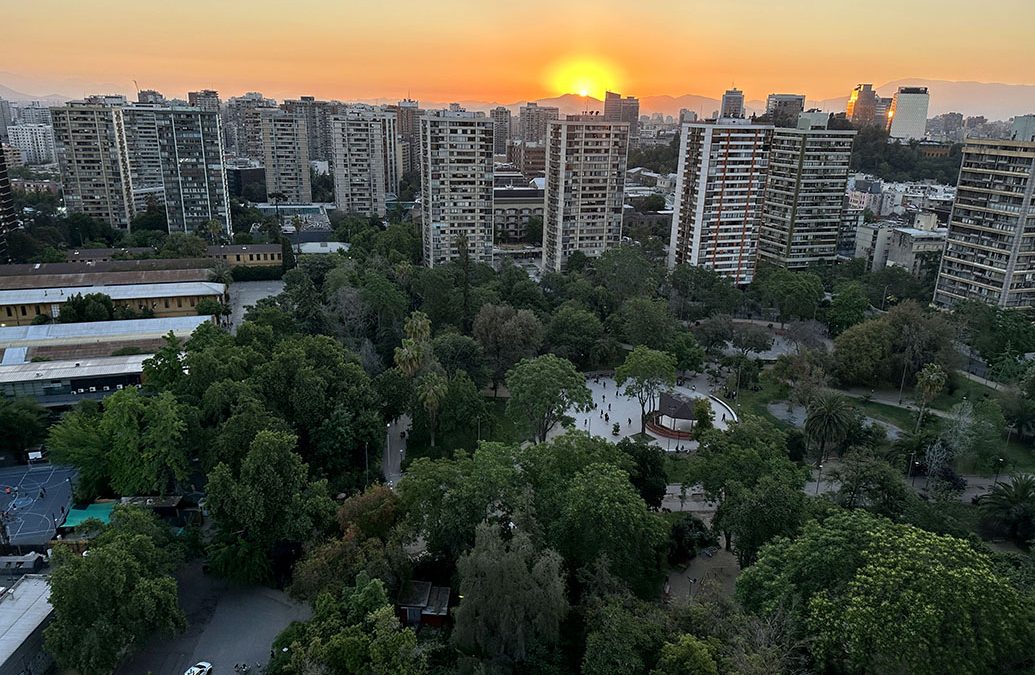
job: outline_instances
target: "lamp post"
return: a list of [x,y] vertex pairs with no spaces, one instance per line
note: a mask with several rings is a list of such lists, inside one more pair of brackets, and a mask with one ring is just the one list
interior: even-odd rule
[[1004,463],[1004,458],[998,458],[996,465],[996,471],[993,486],[997,485],[1001,469]]
[[818,496],[819,491],[820,487],[822,472],[823,465],[820,463],[818,466],[817,478],[815,494]]

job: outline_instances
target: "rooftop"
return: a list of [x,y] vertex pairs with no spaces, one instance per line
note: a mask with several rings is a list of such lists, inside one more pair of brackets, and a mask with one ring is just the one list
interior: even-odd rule
[[188,316],[182,317],[105,321],[79,323],[56,323],[40,325],[0,327],[0,348],[38,345],[42,343],[55,344],[76,344],[86,340],[107,338],[132,339],[143,339],[164,336],[170,332],[182,336],[188,335],[211,319],[206,316]]
[[65,287],[42,289],[0,290],[0,306],[36,304],[49,304],[65,302],[71,295],[99,293],[106,295],[115,300],[127,300],[155,298],[223,295],[227,289],[224,284],[212,282],[184,282],[163,284],[139,284],[119,286],[97,286]]
[[42,575],[25,575],[4,591],[0,598],[0,664],[5,664],[21,646],[47,619],[53,611],[49,601],[50,587],[47,578]]
[[100,286],[127,285],[150,283],[175,283],[205,281],[210,279],[212,272],[208,267],[195,269],[165,269],[109,272],[99,272],[86,268],[74,273],[49,274],[33,273],[21,276],[0,276],[0,290],[35,289]]
[[9,365],[0,365],[0,384],[7,384],[40,380],[49,380],[76,379],[138,373],[142,372],[143,362],[152,356],[147,354],[83,359],[76,361],[56,361],[34,362]]

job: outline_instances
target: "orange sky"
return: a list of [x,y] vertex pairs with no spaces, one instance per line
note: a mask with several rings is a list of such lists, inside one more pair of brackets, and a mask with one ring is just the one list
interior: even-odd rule
[[[129,93],[134,84],[182,97],[189,88],[216,88],[224,98],[254,89],[278,98],[310,94],[324,98],[397,98],[408,94],[423,100],[485,100],[511,103],[585,88],[598,96],[605,86],[638,96],[692,93],[716,97],[733,82],[752,100],[773,91],[805,92],[811,99],[845,95],[856,82],[882,82],[909,77],[1035,84],[1035,0],[988,0],[979,12],[970,0],[513,0],[41,0],[5,3],[0,83],[35,95],[96,93],[98,84]],[[966,49],[967,35],[979,36],[980,50]]]

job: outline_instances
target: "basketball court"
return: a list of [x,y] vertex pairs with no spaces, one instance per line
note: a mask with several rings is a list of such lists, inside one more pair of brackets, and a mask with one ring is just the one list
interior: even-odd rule
[[54,537],[56,529],[63,521],[72,503],[72,486],[77,473],[72,467],[41,464],[34,466],[19,466],[0,469],[0,518],[7,531],[10,545],[37,546],[44,545]]

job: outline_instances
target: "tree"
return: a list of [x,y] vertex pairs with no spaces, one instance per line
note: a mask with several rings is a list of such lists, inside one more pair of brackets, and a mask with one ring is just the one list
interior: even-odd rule
[[680,373],[695,372],[700,371],[703,366],[706,355],[706,351],[691,332],[682,329],[676,335],[671,344],[669,351],[675,356],[677,367]]
[[1014,475],[1010,481],[997,484],[993,487],[990,493],[982,497],[980,503],[982,514],[988,523],[995,529],[1023,548],[1029,548],[1035,535],[1035,476],[1028,474]]
[[942,673],[979,673],[1004,671],[1030,657],[1031,614],[1017,590],[995,571],[992,561],[965,541],[893,523],[860,510],[838,513],[821,522],[808,522],[797,539],[780,539],[763,550],[756,564],[742,573],[737,584],[737,595],[748,610],[767,617],[788,610],[800,635],[811,635],[808,646],[818,669],[840,672],[906,672],[924,675]]
[[475,383],[481,389],[488,381],[488,372],[482,348],[478,342],[469,336],[452,333],[446,333],[435,337],[431,344],[433,354],[445,371],[448,376],[453,377],[458,371],[464,371]]
[[122,514],[116,509],[110,526],[92,543],[88,555],[77,555],[64,546],[55,550],[55,568],[50,577],[50,603],[53,607],[53,619],[44,631],[46,647],[62,668],[76,670],[83,673],[111,673],[123,656],[156,634],[171,635],[186,628],[185,618],[178,605],[176,581],[171,577],[174,558],[162,550],[162,535],[168,532],[155,523],[148,527],[147,516]]
[[509,414],[525,421],[537,442],[544,442],[548,434],[558,422],[563,422],[567,419],[566,414],[569,410],[584,411],[592,406],[592,395],[585,383],[585,378],[570,361],[549,354],[530,359],[524,359],[507,373],[506,383],[510,396],[507,406]]
[[889,373],[887,363],[890,357],[894,331],[885,320],[875,319],[857,324],[842,332],[835,340],[835,371],[839,379],[846,384],[859,384],[873,386],[885,380]]
[[448,393],[449,383],[444,376],[436,372],[428,372],[419,378],[416,388],[416,398],[428,417],[431,447],[435,448],[436,432],[439,412]]
[[645,433],[647,404],[653,405],[653,401],[661,392],[675,385],[676,359],[667,353],[654,350],[641,345],[636,347],[627,357],[624,363],[616,369],[615,375],[618,386],[624,386],[623,395],[635,397],[641,406],[641,433]]
[[308,468],[293,451],[297,438],[284,432],[261,431],[255,437],[236,477],[224,462],[216,466],[208,479],[208,506],[217,531],[209,553],[213,569],[225,577],[251,582],[271,581],[274,575],[273,556],[275,545],[284,542],[302,542],[308,540],[314,532],[325,528],[332,514],[333,502],[328,498],[326,481],[311,482],[308,478]]
[[51,462],[62,464],[69,464],[76,467],[79,473],[75,494],[81,499],[89,501],[110,491],[110,472],[108,464],[109,439],[100,430],[101,409],[96,401],[82,401],[64,414],[59,421],[50,428],[47,440]]
[[543,329],[542,324],[534,314],[527,310],[516,310],[508,305],[495,305],[487,303],[481,307],[474,321],[473,334],[484,350],[492,372],[491,379],[495,396],[499,384],[504,378],[507,371],[521,359],[535,356],[542,342]]
[[844,395],[831,391],[825,391],[816,395],[808,406],[804,427],[805,432],[811,441],[819,443],[816,463],[818,467],[825,459],[828,444],[837,444],[844,441],[853,422],[854,408]]
[[654,508],[660,508],[663,499],[667,491],[667,480],[664,451],[659,447],[641,440],[626,437],[617,444],[618,449],[628,456],[633,462],[630,472],[630,481],[637,490],[645,503]]
[[635,491],[624,471],[612,465],[592,464],[572,478],[551,537],[554,548],[561,552],[571,570],[579,570],[606,556],[608,568],[638,594],[649,595],[657,591],[655,584],[661,568],[661,557],[666,547],[667,529],[660,519],[648,511],[646,505]]
[[720,350],[733,338],[734,326],[731,315],[714,315],[698,323],[694,328],[695,335],[708,352]]
[[625,342],[634,345],[644,345],[654,349],[665,349],[669,347],[676,330],[676,323],[670,314],[666,303],[659,299],[652,299],[637,296],[625,301],[613,317],[613,321],[619,325],[618,333]]
[[911,494],[908,487],[902,480],[902,472],[887,462],[862,451],[853,451],[846,454],[842,467],[832,473],[833,477],[841,483],[835,500],[847,508],[863,507],[877,514],[890,518],[899,518],[911,503]]
[[662,648],[659,660],[655,669],[651,671],[651,675],[718,675],[719,671],[712,650],[707,643],[691,635],[685,634],[680,636],[676,642],[666,643]]
[[762,326],[751,323],[740,323],[734,325],[732,336],[733,345],[745,359],[750,352],[759,353],[772,349],[773,338],[768,329]]
[[590,367],[597,347],[604,335],[603,325],[596,315],[572,303],[566,303],[555,311],[546,328],[546,340],[551,352],[582,367]]
[[784,476],[764,475],[753,487],[746,487],[734,482],[727,485],[727,495],[716,515],[716,527],[732,535],[734,551],[742,569],[754,563],[762,546],[777,537],[794,535],[804,521],[806,496],[802,491],[803,483],[799,476],[791,474]]
[[394,356],[396,368],[408,377],[413,378],[430,364],[434,357],[431,344],[431,324],[427,316],[422,312],[413,312],[407,320],[405,326],[406,337],[403,341],[401,347],[396,347]]
[[741,292],[723,275],[705,267],[687,264],[680,264],[673,269],[669,276],[669,283],[675,296],[673,304],[678,307],[677,314],[680,318],[694,320],[713,315],[728,314],[735,310],[741,299]]
[[924,414],[927,408],[947,384],[948,376],[942,367],[936,363],[927,363],[920,371],[917,376],[916,397],[920,404],[917,421],[914,433],[918,433],[922,425]]
[[827,314],[827,322],[832,334],[836,336],[853,326],[862,322],[865,318],[866,312],[870,306],[869,300],[859,282],[847,282],[836,289]]
[[561,557],[553,550],[537,551],[529,534],[517,530],[507,540],[498,527],[483,523],[476,530],[474,547],[459,560],[458,567],[461,602],[455,613],[454,642],[466,651],[477,653],[491,660],[501,659],[509,663],[521,663],[527,660],[530,653],[556,644],[560,635],[560,627],[567,611],[567,605]]
[[21,459],[19,455],[29,448],[40,443],[46,435],[47,412],[44,408],[31,398],[1,398],[0,403],[0,452]]

